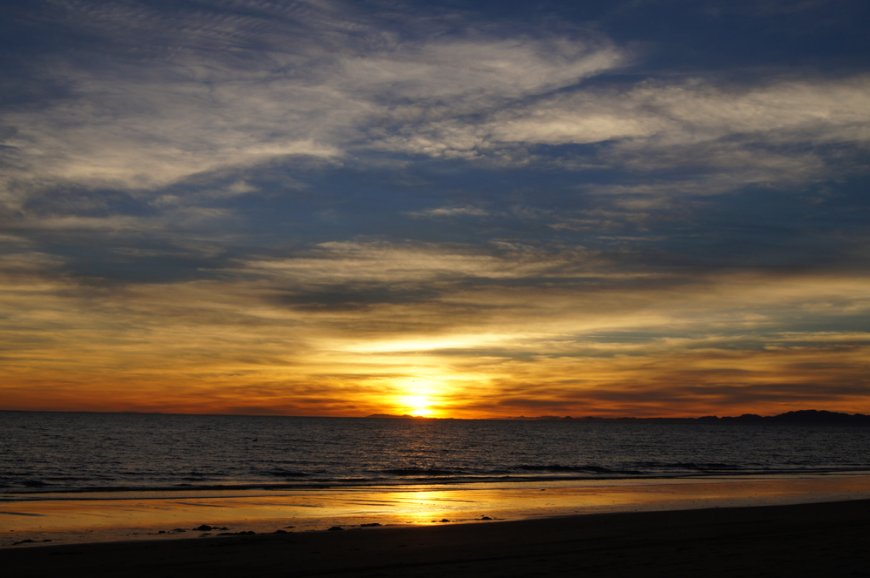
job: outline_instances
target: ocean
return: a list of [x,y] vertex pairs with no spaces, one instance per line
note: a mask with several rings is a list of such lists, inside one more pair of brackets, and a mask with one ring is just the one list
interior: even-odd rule
[[651,478],[851,472],[870,472],[870,427],[568,420],[555,421],[382,419],[0,412],[0,495],[48,492],[287,488],[467,483],[471,482]]

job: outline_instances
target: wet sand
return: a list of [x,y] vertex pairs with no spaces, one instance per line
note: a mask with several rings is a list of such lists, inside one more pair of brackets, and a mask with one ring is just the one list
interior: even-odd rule
[[418,577],[493,576],[786,576],[853,577],[870,576],[870,500],[844,502],[735,508],[604,514],[530,520],[421,527],[363,528],[331,531],[175,540],[104,543],[0,550],[0,566],[4,577],[80,576],[175,577],[298,576],[413,576]]
[[[428,526],[472,522],[487,518],[505,521],[587,514],[788,504],[870,499],[870,477],[866,474],[668,479],[586,480],[527,483],[492,483],[422,486],[357,487],[283,490],[121,492],[5,495],[0,506],[0,548],[18,545],[29,547],[36,543],[64,544],[89,542],[197,538],[204,533],[245,532],[271,533],[279,529],[291,529],[295,532],[326,529],[332,526],[358,527],[364,524]],[[193,530],[203,525],[218,527],[210,531]]]

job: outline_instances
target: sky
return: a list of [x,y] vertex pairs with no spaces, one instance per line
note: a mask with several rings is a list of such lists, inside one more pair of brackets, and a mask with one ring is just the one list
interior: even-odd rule
[[870,413],[870,34],[870,4],[862,0],[353,1],[193,0],[170,1],[4,0],[0,22],[0,409],[363,416],[378,413],[464,418],[555,415],[650,416],[769,414],[808,408]]

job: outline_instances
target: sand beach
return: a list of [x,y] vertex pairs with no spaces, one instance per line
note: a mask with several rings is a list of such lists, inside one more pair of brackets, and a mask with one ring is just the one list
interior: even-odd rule
[[844,502],[755,507],[603,514],[505,522],[464,524],[424,527],[392,527],[246,536],[212,537],[203,539],[101,543],[0,550],[0,566],[5,577],[81,576],[174,577],[311,576],[632,576],[785,576],[870,577],[870,500]]
[[870,484],[867,475],[845,475],[552,482],[548,484],[491,484],[450,487],[354,488],[245,493],[215,492],[196,495],[69,495],[52,499],[8,500],[0,508],[0,565],[4,577],[81,576],[177,577],[222,576],[803,576],[848,577],[870,576]]

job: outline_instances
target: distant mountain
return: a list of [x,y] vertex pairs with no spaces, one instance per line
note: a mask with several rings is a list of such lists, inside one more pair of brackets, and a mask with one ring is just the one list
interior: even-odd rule
[[712,418],[712,419],[725,422],[756,423],[824,425],[870,425],[870,415],[856,414],[816,410],[800,410],[767,417],[751,414],[746,414],[736,417]]

